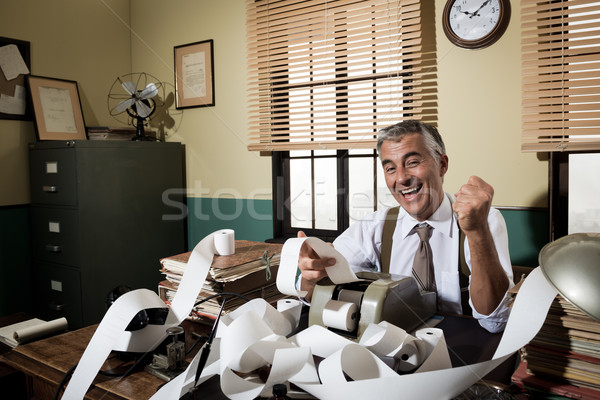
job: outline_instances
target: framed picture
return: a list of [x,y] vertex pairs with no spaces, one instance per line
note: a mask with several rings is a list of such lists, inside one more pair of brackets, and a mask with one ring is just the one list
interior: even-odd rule
[[207,40],[174,47],[175,79],[176,105],[177,109],[196,107],[215,106],[214,87],[213,46],[213,40]]
[[27,79],[32,106],[37,138],[39,140],[87,140],[85,125],[78,90],[77,82],[73,81],[29,75]]
[[31,113],[28,107],[25,76],[30,73],[30,43],[27,41],[0,37],[0,119],[27,120],[31,120]]

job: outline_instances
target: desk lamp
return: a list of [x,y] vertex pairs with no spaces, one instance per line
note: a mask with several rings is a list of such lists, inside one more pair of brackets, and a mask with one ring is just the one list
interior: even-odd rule
[[577,233],[562,237],[544,246],[539,255],[540,268],[548,281],[566,300],[596,320],[600,320],[600,233]]

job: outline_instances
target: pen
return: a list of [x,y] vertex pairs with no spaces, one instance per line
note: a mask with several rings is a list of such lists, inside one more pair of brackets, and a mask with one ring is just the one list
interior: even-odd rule
[[217,330],[219,321],[227,298],[224,298],[222,305],[215,321],[213,327],[207,340],[201,350],[199,362],[197,367],[194,385],[195,387],[201,374],[206,364],[211,348],[212,342]]

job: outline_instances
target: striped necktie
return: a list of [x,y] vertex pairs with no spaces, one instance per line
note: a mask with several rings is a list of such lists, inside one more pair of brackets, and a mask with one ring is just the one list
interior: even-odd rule
[[414,258],[413,267],[413,275],[423,290],[436,292],[435,274],[434,272],[432,252],[429,242],[432,227],[427,224],[423,224],[415,227],[416,232],[419,236],[420,240],[419,246]]

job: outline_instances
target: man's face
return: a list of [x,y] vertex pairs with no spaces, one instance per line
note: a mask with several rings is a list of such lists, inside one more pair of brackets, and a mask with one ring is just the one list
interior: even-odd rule
[[428,219],[437,209],[441,203],[444,194],[442,181],[448,167],[448,158],[445,154],[441,156],[438,165],[427,149],[422,134],[410,134],[402,138],[399,142],[387,140],[382,143],[380,156],[387,186],[396,200],[411,216],[420,221]]

